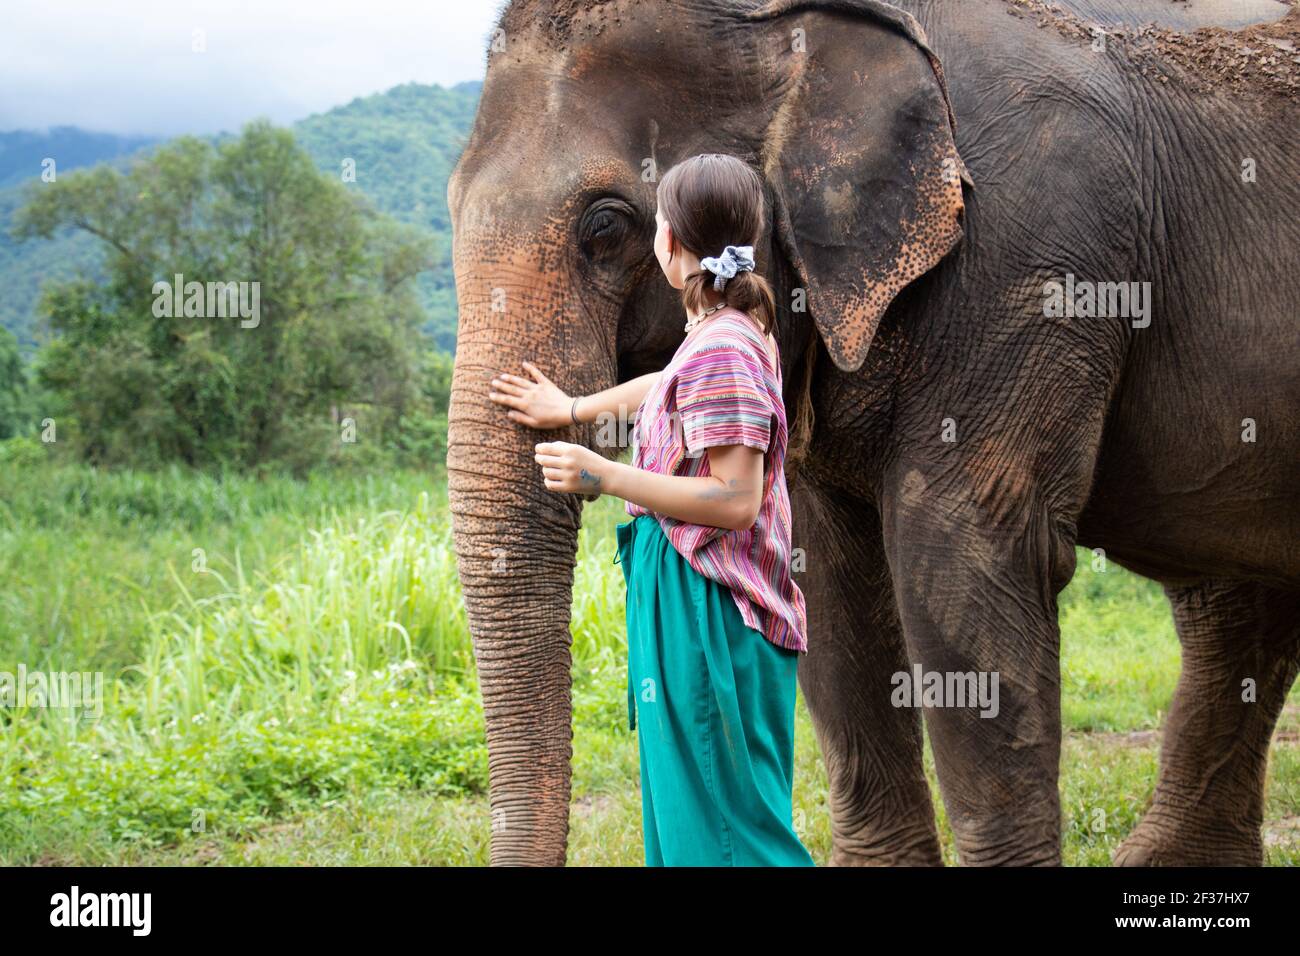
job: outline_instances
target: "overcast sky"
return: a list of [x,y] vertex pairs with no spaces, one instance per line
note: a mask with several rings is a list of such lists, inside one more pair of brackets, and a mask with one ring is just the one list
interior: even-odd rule
[[407,81],[449,85],[483,76],[486,38],[503,0],[85,0],[0,0],[0,130],[41,129],[64,124],[113,133],[164,135],[234,131],[256,115],[287,123]]

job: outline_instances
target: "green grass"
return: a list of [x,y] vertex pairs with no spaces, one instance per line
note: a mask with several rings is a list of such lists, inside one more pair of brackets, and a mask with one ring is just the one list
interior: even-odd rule
[[[320,476],[307,481],[97,472],[89,468],[41,464],[0,473],[0,669],[103,671],[109,695],[102,720],[73,723],[54,710],[0,711],[0,863],[485,864],[488,860],[487,756],[472,653],[450,546],[444,481],[418,474]],[[1155,586],[1112,565],[1099,574],[1082,551],[1075,581],[1062,597],[1065,859],[1072,865],[1104,865],[1148,803],[1155,778],[1158,729],[1178,675],[1178,647],[1164,599]],[[636,736],[626,728],[623,579],[612,559],[614,525],[625,518],[620,501],[602,498],[585,515],[574,594],[574,788],[570,864],[641,865]],[[1270,864],[1300,864],[1299,687],[1271,752],[1266,833]],[[795,812],[801,835],[819,863],[830,858],[826,779],[803,698],[797,709]],[[926,760],[947,861],[956,863],[928,748]]]
[[1080,731],[1120,731],[1158,728],[1179,673],[1180,651],[1167,600],[1158,586],[1107,561],[1102,572],[1093,570],[1093,554],[1080,548],[1075,578],[1059,600],[1062,635],[1062,717],[1065,727]]

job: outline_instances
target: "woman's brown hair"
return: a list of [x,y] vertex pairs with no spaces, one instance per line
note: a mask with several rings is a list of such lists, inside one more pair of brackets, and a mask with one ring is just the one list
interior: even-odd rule
[[[727,245],[755,245],[762,231],[764,220],[764,184],[756,171],[737,157],[714,153],[697,155],[672,167],[663,175],[656,192],[661,214],[671,227],[674,242],[701,258],[721,255]],[[794,411],[790,423],[786,472],[791,485],[808,453],[813,429],[811,383],[818,345],[815,334],[808,345],[795,387]],[[774,332],[776,314],[774,293],[766,279],[755,271],[742,271],[726,281],[722,294],[728,306],[748,312],[766,332]],[[716,275],[703,269],[687,275],[682,288],[682,303],[691,314],[706,307],[705,295]]]
[[[657,188],[658,204],[673,233],[674,242],[701,258],[720,256],[726,247],[756,244],[764,224],[764,186],[757,172],[739,158],[724,154],[700,154],[675,165],[664,174]],[[721,295],[728,306],[750,313],[766,333],[774,330],[775,303],[770,284],[755,271],[744,271],[727,280]],[[686,277],[681,298],[688,312],[694,313],[706,307],[705,293],[717,277],[702,268]]]

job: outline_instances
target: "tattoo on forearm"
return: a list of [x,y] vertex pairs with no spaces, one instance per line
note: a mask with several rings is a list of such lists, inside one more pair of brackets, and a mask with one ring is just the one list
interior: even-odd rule
[[698,494],[697,498],[704,501],[725,500],[732,500],[746,492],[737,487],[738,483],[734,478],[727,483],[728,487],[726,489],[720,488],[712,488],[706,489]]
[[580,479],[584,485],[592,489],[599,489],[601,484],[601,477],[590,473],[586,468],[580,469]]

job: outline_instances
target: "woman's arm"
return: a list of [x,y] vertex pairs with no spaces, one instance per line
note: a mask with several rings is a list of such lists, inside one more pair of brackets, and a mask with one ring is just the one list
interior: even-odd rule
[[544,442],[535,446],[536,459],[543,469],[546,489],[584,494],[612,494],[656,513],[701,526],[740,530],[752,527],[762,506],[764,452],[771,447],[771,408],[760,359],[748,345],[723,338],[704,343],[684,359],[675,387],[675,407],[681,410],[682,445],[693,453],[707,451],[710,475],[697,477],[661,474],[609,460],[589,448],[566,442]]
[[746,530],[753,526],[761,506],[764,452],[747,445],[720,445],[707,448],[711,475],[698,477],[662,475],[608,459],[583,446],[565,442],[547,442],[537,444],[535,458],[542,467],[547,490],[586,494],[611,494],[651,510],[689,523],[732,530]]
[[654,372],[643,375],[607,389],[579,398],[576,408],[576,415],[580,422],[595,422],[600,414],[607,413],[629,415],[634,412],[662,373]]
[[547,429],[562,427],[571,423],[573,413],[581,423],[595,422],[602,413],[629,415],[634,412],[659,376],[660,372],[649,373],[602,391],[580,397],[575,408],[571,396],[567,395],[530,362],[524,361],[522,366],[534,377],[533,381],[504,372],[491,380],[490,400],[508,407],[507,417],[534,428]]

